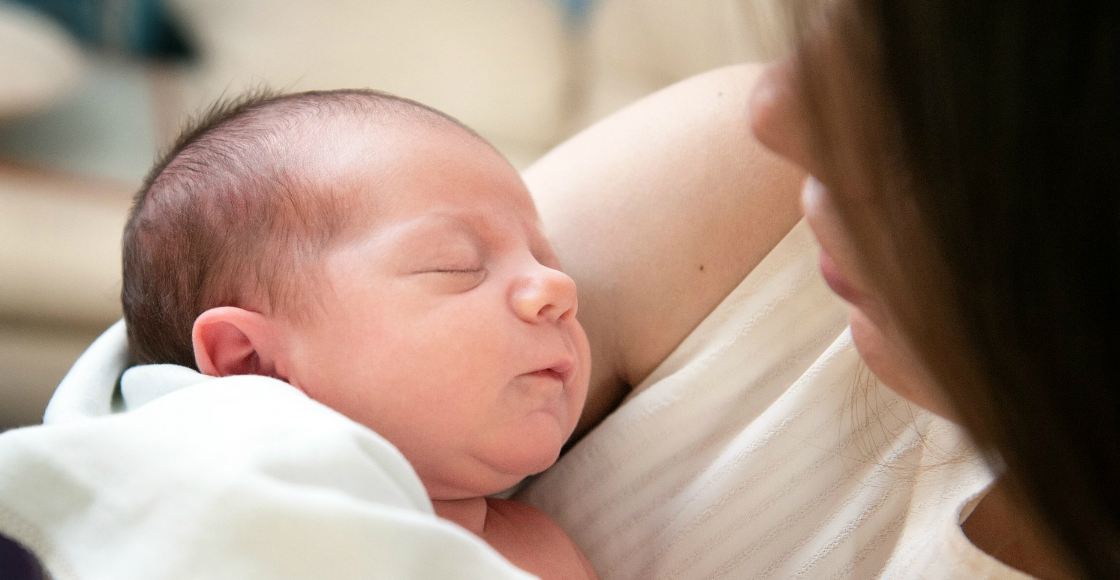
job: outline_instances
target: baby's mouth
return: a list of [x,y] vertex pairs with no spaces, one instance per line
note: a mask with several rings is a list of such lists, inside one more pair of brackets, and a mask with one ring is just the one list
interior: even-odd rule
[[564,373],[560,372],[553,368],[549,368],[527,373],[527,376],[548,379],[554,379],[563,382],[565,377]]
[[569,359],[560,359],[547,366],[525,374],[525,376],[530,377],[549,380],[555,380],[567,385],[574,368],[574,363]]

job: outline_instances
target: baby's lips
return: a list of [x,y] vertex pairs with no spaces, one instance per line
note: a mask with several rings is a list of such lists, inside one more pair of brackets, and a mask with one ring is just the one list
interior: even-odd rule
[[564,359],[549,367],[549,371],[556,373],[565,384],[567,384],[572,375],[575,366],[573,361],[569,359]]
[[525,374],[544,378],[552,378],[560,381],[567,385],[574,368],[574,363],[569,359],[562,359],[537,370]]

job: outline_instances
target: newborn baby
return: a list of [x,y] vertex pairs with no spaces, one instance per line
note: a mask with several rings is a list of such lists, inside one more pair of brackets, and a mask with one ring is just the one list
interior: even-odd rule
[[577,423],[588,387],[590,356],[586,337],[576,318],[576,291],[541,232],[536,209],[518,173],[496,150],[458,121],[418,103],[371,91],[346,90],[248,98],[212,109],[152,171],[138,197],[125,230],[123,303],[131,353],[136,363],[175,363],[212,376],[255,374],[278,378],[385,437],[411,461],[438,514],[479,535],[516,565],[543,578],[595,578],[591,566],[562,530],[544,514],[524,503],[486,498],[553,464]]

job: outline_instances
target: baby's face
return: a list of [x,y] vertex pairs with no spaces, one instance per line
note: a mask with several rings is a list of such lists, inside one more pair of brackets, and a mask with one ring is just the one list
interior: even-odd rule
[[587,392],[590,364],[588,340],[575,317],[577,302],[575,282],[559,270],[558,260],[541,232],[535,206],[517,172],[492,149],[452,129],[391,129],[388,136],[355,139],[361,146],[348,152],[352,159],[332,161],[358,189],[354,195],[376,195],[371,226],[324,256],[323,280],[314,291],[321,307],[290,333],[294,355],[288,378],[310,396],[371,428],[396,445],[415,467],[433,499],[474,497],[499,491],[551,465],[576,425]]

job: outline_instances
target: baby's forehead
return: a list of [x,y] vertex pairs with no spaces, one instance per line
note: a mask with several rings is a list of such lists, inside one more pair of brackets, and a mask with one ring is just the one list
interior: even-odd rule
[[424,218],[425,228],[433,232],[471,229],[484,232],[499,227],[536,227],[538,219],[534,204],[517,171],[491,146],[482,139],[447,121],[414,118],[392,121],[363,119],[344,114],[332,114],[296,137],[292,147],[300,159],[295,171],[308,196],[325,195],[336,200],[339,211],[349,214],[347,221],[366,231],[399,225],[400,219]]
[[407,109],[394,114],[372,114],[359,111],[335,110],[324,110],[300,124],[291,124],[286,127],[291,134],[304,137],[305,146],[325,145],[332,146],[343,146],[355,143],[389,145],[394,143],[415,140],[431,140],[446,137],[452,137],[490,148],[485,140],[468,128],[442,116],[422,110]]
[[[314,183],[322,185],[337,185],[350,178],[358,186],[383,184],[394,179],[401,181],[426,181],[430,177],[469,167],[475,178],[497,181],[521,181],[516,171],[494,147],[480,137],[463,128],[442,119],[353,120],[344,115],[335,114],[320,124],[293,136],[303,174]],[[383,189],[370,187],[365,193]]]
[[[291,158],[307,178],[323,185],[330,185],[357,174],[367,178],[389,177],[415,158],[409,158],[407,152],[425,149],[462,158],[476,159],[490,155],[501,155],[486,141],[462,128],[442,119],[366,119],[346,113],[333,113],[306,127],[287,127],[278,139],[288,143],[285,148],[294,153]],[[372,175],[364,170],[376,169]]]

